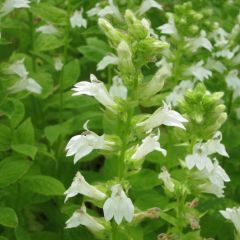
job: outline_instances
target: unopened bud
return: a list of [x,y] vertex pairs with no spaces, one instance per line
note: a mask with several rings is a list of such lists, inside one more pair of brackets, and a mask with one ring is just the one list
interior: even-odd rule
[[100,27],[105,34],[114,45],[118,45],[121,42],[122,38],[121,33],[116,29],[106,20],[102,18],[101,17],[98,21],[98,23]]
[[139,85],[139,90],[140,98],[143,99],[148,98],[154,95],[160,91],[163,88],[165,79],[171,75],[171,68],[170,70],[168,66],[162,66],[155,74],[151,80],[147,83],[140,86]]
[[130,10],[126,10],[125,15],[125,19],[128,26],[128,30],[131,35],[135,38],[138,39],[142,39],[146,38],[149,34],[149,30],[150,26],[147,20],[145,19],[140,20],[136,18],[132,11]]
[[122,40],[118,46],[117,49],[118,56],[119,58],[119,62],[118,66],[120,71],[125,74],[132,73],[136,70],[135,69],[132,60],[132,54],[129,46],[126,42]]

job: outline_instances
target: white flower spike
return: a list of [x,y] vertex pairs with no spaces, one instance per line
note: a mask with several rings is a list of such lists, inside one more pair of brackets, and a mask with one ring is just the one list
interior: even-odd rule
[[183,117],[182,116],[182,115],[175,111],[171,109],[171,107],[165,103],[164,102],[164,106],[159,108],[151,115],[144,121],[137,124],[137,126],[143,128],[145,132],[161,125],[172,126],[178,127],[184,129],[185,129],[184,125],[182,124],[188,122],[188,120]]
[[206,144],[207,151],[208,155],[210,155],[216,153],[217,153],[223,156],[228,157],[229,157],[228,153],[227,153],[224,145],[222,144],[221,143],[222,137],[222,133],[219,131],[217,131],[213,137],[213,138],[207,141]]
[[77,194],[81,194],[88,197],[98,200],[102,200],[105,199],[106,195],[95,187],[89,184],[85,179],[80,172],[77,172],[76,176],[75,176],[71,185],[65,192],[64,194],[66,195],[65,202],[70,198],[76,196]]
[[199,170],[203,170],[205,167],[209,172],[213,170],[213,164],[211,160],[207,155],[208,153],[205,145],[201,143],[198,143],[194,145],[192,154],[186,156],[185,160],[187,168],[191,170],[193,167],[197,167]]
[[104,226],[99,223],[98,222],[96,219],[88,214],[87,214],[85,205],[83,204],[79,210],[75,211],[71,217],[66,223],[66,228],[74,228],[80,226],[78,225],[82,225],[86,227],[91,231],[94,232],[98,232],[104,230]]
[[103,105],[110,110],[114,112],[116,111],[117,105],[114,101],[112,97],[110,95],[103,83],[97,79],[95,75],[91,74],[90,77],[91,82],[83,81],[76,84],[75,84],[73,89],[72,89],[75,93],[73,94],[74,96],[79,95],[83,95],[83,94],[95,97],[97,101],[98,101]]
[[80,135],[77,135],[71,138],[66,147],[67,152],[67,156],[71,156],[75,155],[74,158],[74,164],[76,163],[82,158],[90,153],[95,149],[102,150],[111,150],[115,143],[111,141],[107,141],[105,138],[105,135],[100,136],[93,132],[88,130],[86,126],[86,124],[84,124],[85,130],[87,130]]
[[140,14],[141,15],[142,15],[148,11],[152,8],[156,8],[156,9],[160,10],[164,9],[162,7],[157,1],[153,0],[143,0],[138,11]]
[[109,65],[114,65],[118,64],[118,57],[116,55],[112,54],[107,54],[109,55],[104,56],[102,60],[97,64],[97,71],[103,70],[104,69]]
[[167,153],[167,152],[165,149],[161,148],[159,141],[160,136],[160,132],[159,130],[157,135],[151,134],[143,139],[141,145],[136,147],[136,151],[135,152],[132,156],[132,159],[135,160],[143,158],[148,154],[155,150],[161,152],[165,157]]
[[240,78],[238,76],[238,70],[234,69],[235,70],[231,70],[227,75],[226,78],[226,82],[229,89],[233,90],[233,98],[235,99],[240,96]]
[[120,184],[115,184],[117,185],[112,186],[111,190],[112,192],[111,197],[107,199],[103,206],[104,216],[106,220],[106,221],[110,221],[113,217],[118,225],[119,225],[125,217],[126,221],[131,222],[133,218],[134,214],[134,206],[130,198],[127,197]]
[[173,192],[175,187],[175,185],[171,178],[170,174],[169,173],[165,167],[163,167],[161,172],[158,176],[159,179],[162,180],[166,188],[167,189],[171,192]]
[[109,90],[110,95],[114,98],[115,97],[117,97],[121,99],[127,99],[127,95],[128,91],[127,87],[123,84],[122,79],[118,76],[114,76],[112,80],[113,82],[113,83]]
[[220,210],[220,212],[223,216],[225,218],[231,221],[234,225],[238,233],[240,233],[240,207],[236,208],[236,207],[232,208],[226,208],[226,210]]
[[87,26],[87,20],[83,18],[82,13],[83,15],[83,9],[82,9],[79,11],[76,10],[72,16],[70,18],[70,23],[72,28],[78,27],[79,28],[83,27],[86,28]]

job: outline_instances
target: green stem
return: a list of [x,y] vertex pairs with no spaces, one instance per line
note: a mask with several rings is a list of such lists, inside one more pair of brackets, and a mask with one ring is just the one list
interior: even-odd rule
[[[69,19],[70,17],[70,1],[68,0],[67,3],[67,10],[66,21],[66,25],[64,41],[63,61],[64,67],[67,61],[69,48],[70,28],[71,28]],[[60,75],[59,84],[60,85],[59,90],[60,92],[59,97],[60,95],[59,102],[59,115],[60,123],[64,122],[63,121],[63,117],[64,101],[64,81],[63,74],[64,68],[63,68]]]

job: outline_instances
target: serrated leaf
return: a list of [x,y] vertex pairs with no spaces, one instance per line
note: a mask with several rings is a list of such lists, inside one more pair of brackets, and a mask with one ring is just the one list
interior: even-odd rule
[[27,188],[30,191],[36,193],[49,196],[59,195],[63,195],[65,188],[62,183],[58,180],[54,178],[49,176],[40,175],[37,175],[33,176],[29,176],[24,178],[22,182],[22,183],[26,189]]
[[27,172],[31,165],[31,163],[29,160],[22,158],[17,157],[19,156],[13,156],[5,159],[0,162],[0,187],[2,188],[7,186],[17,181],[18,180]]
[[4,207],[0,207],[0,225],[2,225],[6,227],[15,228],[18,224],[18,218],[15,212],[12,208]]

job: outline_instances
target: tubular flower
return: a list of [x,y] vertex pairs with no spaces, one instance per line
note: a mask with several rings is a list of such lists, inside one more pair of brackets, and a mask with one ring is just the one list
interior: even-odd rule
[[83,204],[79,210],[75,211],[71,217],[66,223],[66,228],[74,228],[80,226],[78,225],[82,225],[88,228],[90,231],[95,232],[101,231],[104,230],[104,226],[99,223],[98,222],[96,219],[88,214],[87,214],[85,205]]
[[123,84],[122,79],[118,76],[114,76],[112,80],[113,83],[109,90],[110,95],[113,97],[117,97],[121,99],[127,99],[127,95],[128,91],[127,87]]
[[118,57],[115,55],[111,53],[109,54],[108,54],[105,56],[103,58],[97,65],[97,71],[103,70],[104,69],[109,65],[114,65],[118,64]]
[[107,196],[102,192],[100,191],[95,187],[89,184],[85,179],[80,172],[77,172],[76,176],[75,176],[71,185],[65,192],[64,194],[66,195],[65,202],[70,198],[76,196],[77,194],[81,194],[94,199],[98,200],[102,200]]
[[114,143],[115,142],[106,140],[105,135],[100,136],[93,132],[89,130],[88,130],[86,126],[85,129],[86,131],[81,134],[82,135],[77,135],[71,138],[66,147],[67,152],[67,156],[71,156],[75,155],[74,158],[74,163],[78,162],[79,160],[90,153],[95,149],[107,150],[111,150],[114,145]]
[[207,150],[205,145],[200,143],[196,143],[193,148],[193,152],[191,155],[187,155],[185,159],[186,164],[189,170],[196,166],[199,170],[203,170],[205,167],[209,172],[213,170],[213,164],[211,160],[207,155]]
[[172,126],[178,127],[184,129],[185,129],[184,125],[182,124],[188,122],[188,120],[183,117],[182,116],[182,115],[175,111],[171,109],[171,107],[165,103],[164,102],[164,106],[159,108],[151,115],[144,121],[137,124],[137,126],[143,128],[145,132],[161,125]]
[[134,206],[130,198],[127,197],[120,184],[115,184],[117,185],[112,186],[111,190],[112,192],[111,197],[107,199],[103,206],[104,216],[106,220],[106,221],[110,221],[113,217],[118,225],[122,222],[123,218],[124,218],[129,222],[131,222],[133,218],[134,212]]
[[226,210],[220,210],[220,212],[223,216],[225,218],[231,221],[234,225],[238,233],[240,233],[240,207],[236,208],[236,207],[232,208],[226,208]]
[[227,153],[224,145],[222,144],[221,143],[222,137],[222,133],[219,131],[217,131],[213,137],[213,139],[211,139],[206,142],[206,146],[208,155],[210,155],[214,153],[217,153],[223,156],[228,157],[229,157],[228,153]]
[[79,95],[83,95],[83,94],[95,97],[95,99],[101,103],[103,105],[110,110],[114,112],[116,111],[117,105],[114,101],[112,97],[110,95],[103,83],[97,79],[95,75],[91,74],[90,77],[91,82],[83,81],[76,84],[75,84],[73,89],[72,90],[76,93],[73,93],[74,96]]
[[72,28],[78,27],[79,28],[83,27],[86,28],[87,26],[87,20],[83,18],[82,13],[83,15],[83,9],[79,10],[81,11],[75,11],[73,15],[70,18],[70,23]]
[[160,132],[159,131],[158,135],[151,134],[142,140],[142,144],[141,145],[136,147],[136,151],[135,152],[132,156],[133,161],[134,160],[144,158],[146,155],[155,150],[158,151],[160,151],[165,157],[167,153],[167,152],[165,149],[161,148],[159,141],[158,141],[160,136]]
[[162,180],[166,188],[167,189],[171,192],[173,192],[175,187],[175,185],[171,178],[170,174],[169,173],[165,167],[163,167],[161,172],[158,176],[159,179]]

